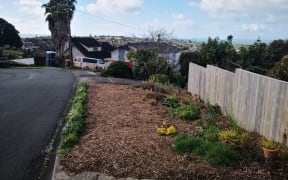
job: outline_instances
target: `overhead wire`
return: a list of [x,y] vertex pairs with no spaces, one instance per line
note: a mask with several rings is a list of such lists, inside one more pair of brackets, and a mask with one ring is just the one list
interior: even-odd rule
[[115,24],[128,28],[139,31],[143,32],[148,33],[151,31],[140,28],[129,25],[119,22],[115,20],[110,19],[110,18],[99,16],[84,12],[79,10],[74,10],[77,12],[81,14],[87,15],[95,18],[100,19],[107,22]]

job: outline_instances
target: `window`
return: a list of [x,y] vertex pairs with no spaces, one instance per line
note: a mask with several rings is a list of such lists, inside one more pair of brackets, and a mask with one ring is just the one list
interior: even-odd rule
[[96,59],[84,58],[83,57],[83,62],[92,63],[97,63],[97,60]]

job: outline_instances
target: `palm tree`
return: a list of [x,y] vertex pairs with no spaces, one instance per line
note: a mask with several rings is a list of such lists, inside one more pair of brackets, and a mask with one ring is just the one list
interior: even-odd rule
[[48,27],[51,33],[52,40],[55,46],[57,52],[62,60],[63,60],[65,43],[69,40],[71,32],[70,23],[73,17],[74,12],[75,10],[75,6],[76,0],[51,0],[47,3],[42,5],[42,8],[45,8],[45,12],[46,20],[48,23]]

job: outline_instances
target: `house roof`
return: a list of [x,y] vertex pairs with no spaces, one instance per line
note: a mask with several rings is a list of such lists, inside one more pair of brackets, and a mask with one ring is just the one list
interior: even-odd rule
[[142,42],[140,43],[131,43],[127,44],[128,48],[143,49],[147,49],[145,50],[150,49],[156,48],[160,51],[158,52],[162,54],[169,53],[177,53],[183,50],[179,48],[171,45],[167,43],[163,42],[162,43],[152,42]]
[[[75,47],[86,57],[96,58],[99,59],[110,58],[111,56],[111,51],[113,50],[113,46],[110,43],[106,42],[100,42],[95,39],[91,37],[75,37],[71,38],[71,41],[74,47]],[[87,47],[88,48],[98,48],[96,47],[101,47],[101,51],[88,51]]]

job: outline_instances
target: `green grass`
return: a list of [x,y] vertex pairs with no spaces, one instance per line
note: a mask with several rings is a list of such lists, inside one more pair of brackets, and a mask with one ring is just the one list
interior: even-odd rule
[[174,110],[174,115],[177,116],[182,119],[189,120],[193,120],[198,119],[198,118],[200,114],[200,107],[199,105],[195,103],[192,103],[188,106],[183,105],[175,109]]
[[3,50],[3,55],[6,56],[10,56],[8,55],[18,57],[20,56],[23,56],[23,51],[11,50]]
[[83,130],[84,124],[84,119],[86,112],[85,106],[87,98],[87,84],[83,82],[81,82],[77,87],[76,94],[74,99],[70,110],[66,117],[67,122],[63,129],[61,137],[61,141],[59,151],[60,155],[64,155],[68,154],[73,147],[78,143],[78,140],[79,136]]
[[212,142],[207,140],[199,135],[200,134],[194,135],[189,135],[185,134],[177,136],[174,142],[173,150],[177,153],[180,154],[190,154],[199,156],[203,159],[209,162],[210,164],[220,166],[234,166],[237,164],[239,157],[236,151],[232,148],[218,142]]

